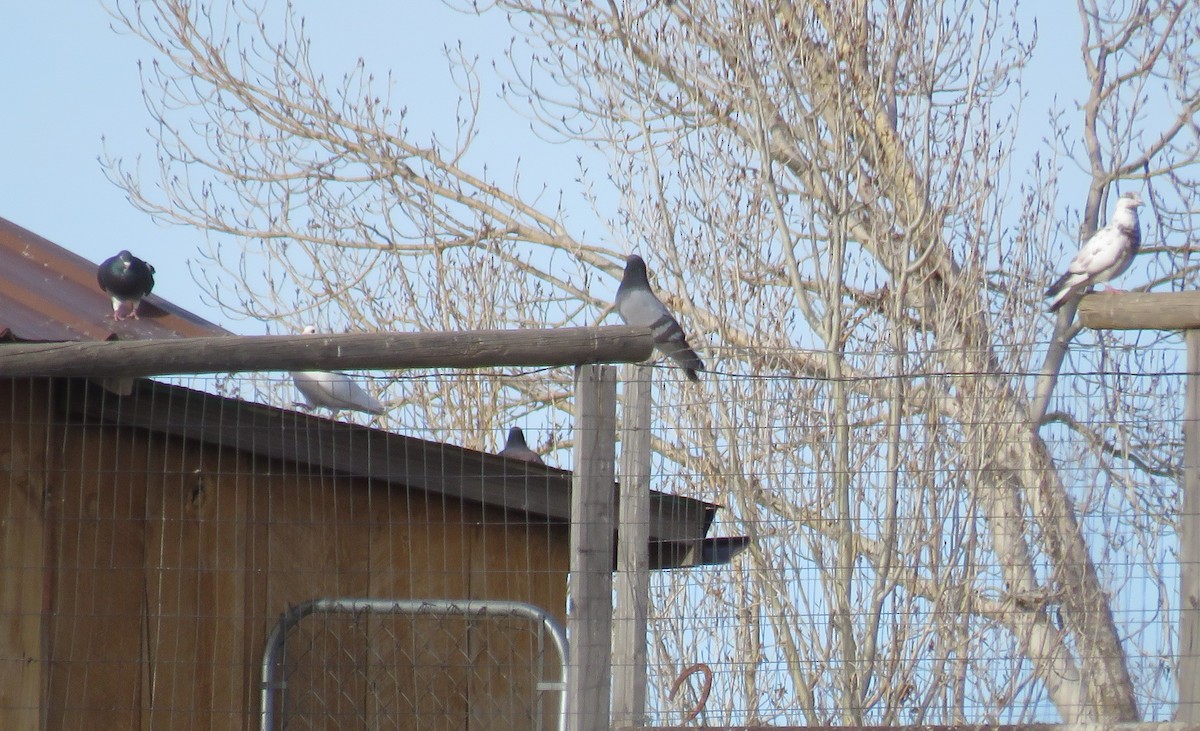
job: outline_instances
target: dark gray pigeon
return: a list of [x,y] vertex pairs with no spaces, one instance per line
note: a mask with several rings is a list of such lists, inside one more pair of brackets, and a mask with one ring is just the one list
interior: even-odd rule
[[1107,282],[1123,273],[1130,265],[1141,245],[1141,235],[1137,209],[1144,203],[1137,193],[1127,193],[1119,196],[1108,225],[1098,231],[1084,244],[1068,266],[1068,271],[1048,288],[1045,297],[1051,299],[1048,309],[1052,312],[1057,311],[1069,299],[1095,284]]
[[632,255],[627,258],[623,277],[616,294],[615,307],[622,320],[628,325],[646,327],[652,330],[656,347],[665,355],[676,361],[684,370],[688,378],[693,381],[699,381],[698,371],[703,370],[704,366],[698,355],[688,344],[678,322],[651,290],[644,261],[639,255]]
[[525,461],[543,465],[545,464],[539,454],[528,447],[522,429],[514,425],[509,431],[506,443],[499,455],[507,458]]
[[138,307],[142,298],[150,293],[154,285],[154,267],[133,255],[127,250],[122,250],[118,254],[103,261],[99,266],[97,272],[97,280],[100,288],[111,296],[113,305],[113,316],[115,320],[138,319]]

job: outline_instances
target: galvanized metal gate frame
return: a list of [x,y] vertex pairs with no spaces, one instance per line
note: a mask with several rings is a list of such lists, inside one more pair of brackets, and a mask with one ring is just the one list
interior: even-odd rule
[[286,681],[276,675],[282,659],[288,632],[304,618],[316,613],[335,613],[352,614],[363,613],[429,615],[469,617],[475,615],[524,618],[540,624],[550,637],[559,657],[561,673],[559,681],[538,681],[538,691],[555,691],[559,693],[559,729],[565,729],[568,650],[566,632],[556,619],[537,606],[516,601],[426,599],[422,600],[352,598],[324,598],[311,600],[295,606],[283,613],[267,638],[262,660],[260,696],[262,731],[274,731],[276,715],[275,699],[286,689]]

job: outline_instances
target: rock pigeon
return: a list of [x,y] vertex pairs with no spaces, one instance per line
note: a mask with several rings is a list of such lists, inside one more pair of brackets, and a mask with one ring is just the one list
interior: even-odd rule
[[632,255],[627,258],[623,277],[615,296],[615,308],[626,325],[648,327],[652,330],[656,347],[665,355],[676,361],[684,370],[688,378],[693,381],[699,381],[697,371],[705,369],[701,360],[688,344],[678,322],[651,290],[644,261],[639,255]]
[[1141,235],[1137,210],[1144,203],[1137,193],[1126,193],[1119,197],[1108,225],[1096,232],[1083,246],[1068,266],[1067,272],[1050,286],[1044,297],[1051,298],[1048,311],[1055,312],[1069,299],[1092,285],[1107,282],[1124,272],[1128,268],[1141,245]]
[[[293,382],[297,390],[303,395],[309,408],[327,408],[335,412],[342,410],[353,410],[376,415],[383,414],[385,409],[381,402],[366,392],[347,374],[322,371],[291,372]],[[302,332],[307,335],[317,333],[316,327],[309,325]]]
[[97,280],[100,288],[111,296],[113,305],[113,316],[115,320],[138,318],[138,307],[142,298],[150,293],[154,285],[154,267],[133,255],[127,250],[122,250],[118,254],[103,261],[99,266],[97,272]]
[[544,461],[537,452],[528,447],[522,429],[514,425],[509,431],[504,448],[499,452],[499,456],[545,465]]

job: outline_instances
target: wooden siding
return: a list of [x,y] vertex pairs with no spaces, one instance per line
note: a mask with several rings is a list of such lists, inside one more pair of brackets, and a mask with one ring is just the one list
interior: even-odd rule
[[44,595],[43,586],[47,578],[43,559],[47,538],[47,527],[43,517],[47,469],[46,443],[50,393],[47,383],[0,381],[0,406],[8,413],[8,423],[0,432],[0,628],[0,729],[42,729],[42,676],[46,669],[42,621]]
[[[7,462],[0,504],[4,529],[0,539],[0,608],[6,627],[0,639],[0,728],[170,728],[174,729],[257,728],[260,661],[267,634],[286,608],[317,597],[511,599],[535,604],[564,619],[567,563],[567,526],[437,494],[373,481],[141,429],[44,417],[52,397],[44,381],[39,389],[7,381],[3,407],[14,416],[0,440],[0,457]],[[440,673],[398,672],[396,654],[407,645],[423,647],[429,660],[455,652],[503,654],[496,662],[529,666],[535,649],[526,642],[489,642],[493,627],[459,623],[464,639],[446,633],[416,637],[397,624],[378,643],[369,630],[340,644],[339,652],[365,672],[345,674],[345,682],[320,699],[322,712],[354,720],[354,727],[375,727],[377,722],[404,717],[404,699],[439,698],[438,720],[420,728],[509,728],[522,709],[513,693],[533,694],[531,679],[460,663]],[[386,677],[407,688],[392,699],[370,691]]]

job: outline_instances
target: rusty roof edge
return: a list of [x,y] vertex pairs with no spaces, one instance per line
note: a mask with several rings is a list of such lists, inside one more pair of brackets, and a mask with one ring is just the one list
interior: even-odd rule
[[6,219],[0,217],[0,286],[0,298],[6,305],[0,308],[0,331],[7,331],[9,341],[36,342],[65,342],[86,340],[169,338],[232,334],[227,330],[156,295],[147,296],[140,311],[142,318],[118,322],[111,318],[111,302],[96,281],[97,264]]
[[652,570],[660,570],[729,564],[737,556],[749,547],[750,539],[746,536],[720,536],[688,541],[651,540],[649,564]]

